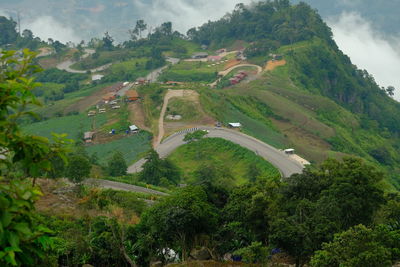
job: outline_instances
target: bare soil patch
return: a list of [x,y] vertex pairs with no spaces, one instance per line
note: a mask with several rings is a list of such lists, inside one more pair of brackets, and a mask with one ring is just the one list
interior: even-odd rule
[[129,104],[128,107],[130,114],[129,120],[132,122],[141,129],[151,132],[151,129],[145,125],[145,114],[144,112],[142,103],[140,101],[136,101],[134,102]]
[[280,66],[283,66],[287,64],[286,60],[282,59],[284,60],[277,60],[271,61],[273,60],[268,61],[265,67],[265,70],[270,71],[271,71]]

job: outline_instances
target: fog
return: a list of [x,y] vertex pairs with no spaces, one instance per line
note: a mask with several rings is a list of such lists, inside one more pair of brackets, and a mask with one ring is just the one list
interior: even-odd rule
[[331,27],[333,31],[335,40],[342,51],[350,57],[353,63],[362,69],[366,69],[369,73],[373,75],[378,84],[385,87],[391,85],[395,87],[397,92],[395,98],[400,101],[400,50],[396,43],[400,40],[398,37],[392,37],[391,41],[384,38],[379,32],[375,31],[371,23],[356,13],[344,13],[338,18],[334,18],[328,19],[328,23]]
[[233,10],[237,3],[241,3],[248,4],[252,2],[251,0],[231,1],[233,0],[212,0],[214,1],[206,0],[155,0],[151,1],[145,0],[132,0],[135,7],[141,10],[146,10],[145,17],[144,19],[154,26],[170,20],[173,24],[174,29],[184,33],[191,27],[199,26],[210,20],[212,21],[219,19],[227,13]]
[[73,29],[74,28],[64,25],[51,16],[41,16],[30,21],[22,22],[20,27],[23,29],[29,29],[33,32],[34,36],[40,37],[41,39],[46,41],[50,38],[57,40],[63,43],[70,41],[75,43],[79,43],[82,39]]

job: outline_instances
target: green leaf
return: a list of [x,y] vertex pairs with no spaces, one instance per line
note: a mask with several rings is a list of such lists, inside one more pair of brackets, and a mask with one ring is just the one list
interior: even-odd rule
[[9,244],[13,247],[18,248],[19,246],[20,239],[19,238],[17,234],[11,231],[10,231],[8,232],[7,233],[7,237],[6,237],[7,239]]
[[17,266],[17,262],[15,260],[15,255],[14,251],[9,251],[6,256],[5,258],[6,262],[7,262],[13,266]]
[[27,200],[31,198],[32,196],[32,192],[31,191],[27,191],[22,195],[22,199]]
[[0,207],[3,209],[7,207],[8,207],[9,204],[9,200],[2,196],[0,196]]
[[12,214],[10,212],[6,211],[4,211],[0,218],[2,225],[4,228],[8,227],[11,222],[12,218]]
[[27,236],[31,235],[32,233],[27,223],[19,223],[15,225],[14,225],[13,229],[17,230],[17,231],[22,233],[23,234]]

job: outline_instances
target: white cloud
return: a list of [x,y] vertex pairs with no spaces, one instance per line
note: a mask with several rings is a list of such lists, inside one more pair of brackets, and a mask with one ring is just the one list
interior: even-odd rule
[[26,22],[25,24],[22,24],[22,29],[29,29],[33,32],[34,36],[39,36],[42,40],[46,40],[49,38],[65,43],[69,41],[76,43],[80,42],[82,39],[74,32],[73,28],[62,24],[50,16],[42,16],[36,18],[30,22]]
[[144,19],[152,25],[155,26],[167,21],[171,21],[173,24],[173,28],[185,34],[189,28],[201,25],[209,20],[214,20],[219,19],[228,12],[232,11],[236,4],[240,2],[247,4],[251,3],[251,0],[234,1],[230,0],[216,0],[212,1],[206,0],[155,0],[150,3],[146,2],[146,0],[133,0],[133,4],[140,10],[143,10]]
[[[395,86],[396,92],[395,98],[400,101],[400,48],[393,45],[386,39],[373,29],[372,25],[358,14],[354,13],[343,13],[338,20],[331,18],[328,22],[334,34],[334,38],[341,50],[351,58],[352,62],[362,69],[366,69],[369,73],[373,75],[378,84],[386,87],[390,85]],[[400,38],[393,37],[394,40],[400,41]]]

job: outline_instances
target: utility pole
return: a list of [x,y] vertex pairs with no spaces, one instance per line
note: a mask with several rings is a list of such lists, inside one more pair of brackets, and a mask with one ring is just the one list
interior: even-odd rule
[[21,35],[21,24],[20,11],[17,11],[17,16],[18,30],[20,37]]

